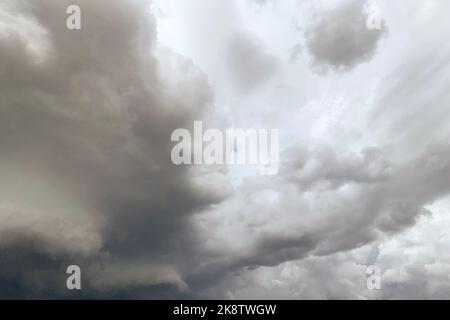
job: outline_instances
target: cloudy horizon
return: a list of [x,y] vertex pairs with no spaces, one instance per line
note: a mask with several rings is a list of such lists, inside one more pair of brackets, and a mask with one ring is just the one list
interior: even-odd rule
[[[450,85],[449,2],[441,0],[339,0],[335,1],[261,0],[0,0],[0,299],[71,298],[148,299],[450,299],[450,125]],[[266,130],[279,133],[279,159],[276,174],[264,175],[252,165],[209,164],[177,165],[171,159],[174,143],[170,136],[180,128],[191,130],[196,122],[224,132],[233,128]],[[68,290],[66,267],[77,264],[81,270],[82,290]],[[67,28],[68,6],[80,7],[80,29]],[[378,269],[381,288],[368,287],[371,265]]]

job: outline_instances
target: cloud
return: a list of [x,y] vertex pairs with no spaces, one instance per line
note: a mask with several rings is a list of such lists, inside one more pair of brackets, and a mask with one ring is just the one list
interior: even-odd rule
[[[189,254],[190,248],[188,217],[194,212],[224,199],[227,195],[220,190],[212,191],[202,186],[203,173],[193,173],[188,168],[174,167],[170,160],[170,133],[177,127],[188,127],[193,120],[200,120],[213,103],[213,94],[204,75],[187,59],[173,53],[164,55],[155,44],[155,22],[140,1],[79,1],[83,22],[81,31],[70,31],[65,28],[66,8],[71,2],[39,0],[33,2],[19,1],[3,6],[11,20],[20,21],[25,17],[43,30],[42,44],[47,48],[38,61],[28,47],[29,42],[22,31],[6,30],[6,34],[0,38],[1,82],[0,123],[1,170],[5,175],[0,188],[5,191],[0,201],[14,208],[5,213],[0,225],[2,231],[1,254],[9,256],[0,263],[14,274],[0,277],[0,283],[16,278],[27,278],[28,269],[39,269],[39,260],[45,260],[39,273],[42,284],[49,280],[48,287],[30,284],[32,288],[16,294],[26,296],[31,292],[40,297],[48,296],[48,289],[56,284],[48,278],[60,279],[65,276],[64,266],[76,261],[89,271],[98,263],[125,265],[138,258],[145,262],[127,275],[118,276],[123,267],[106,269],[108,280],[94,280],[101,284],[87,282],[86,287],[117,288],[182,283],[177,272],[156,266],[171,264],[175,270],[182,255]],[[56,292],[64,292],[64,281],[58,283]],[[220,173],[214,173],[214,180],[220,181]],[[26,265],[13,271],[10,266]],[[66,226],[60,222],[75,220]],[[146,268],[157,271],[140,272]],[[21,207],[33,208],[29,212]]]
[[[203,258],[204,264],[202,268],[193,271],[190,281],[199,285],[199,291],[210,287],[233,274],[260,267],[273,267],[289,261],[300,260],[332,255],[353,250],[399,233],[415,225],[418,220],[430,214],[427,206],[450,193],[450,188],[446,182],[450,177],[449,166],[439,161],[430,161],[430,159],[444,159],[449,151],[448,144],[437,144],[424,151],[422,155],[400,167],[393,166],[386,175],[387,163],[373,150],[367,149],[364,153],[367,161],[351,157],[341,163],[327,160],[338,158],[325,153],[318,154],[324,157],[324,166],[306,180],[300,180],[295,177],[295,167],[288,166],[282,169],[283,175],[269,184],[257,182],[252,186],[248,182],[244,188],[236,190],[232,199],[213,208],[198,221],[200,239],[204,234],[216,236],[207,239],[213,252]],[[323,296],[330,298],[355,298],[343,292],[341,296],[337,291],[332,294]],[[327,182],[327,188],[318,188],[317,184]],[[207,233],[201,231],[207,229],[211,231]]]
[[236,33],[232,36],[228,46],[227,63],[228,72],[231,77],[233,86],[240,92],[247,93],[263,85],[273,77],[277,68],[277,62],[276,58],[268,53],[263,45],[255,36],[248,32],[241,31]]
[[360,155],[354,154],[336,154],[332,149],[323,149],[312,155],[303,155],[301,151],[297,151],[291,156],[287,157],[288,164],[286,169],[286,173],[291,181],[295,181],[303,190],[310,190],[316,186],[336,188],[349,183],[378,183],[388,180],[390,173],[390,167],[389,163],[383,156],[381,150],[374,148],[367,148],[362,151]]
[[[206,289],[202,293],[210,297],[226,299],[359,299],[448,299],[449,266],[447,229],[449,221],[447,213],[448,198],[427,208],[432,211],[433,215],[421,218],[414,228],[384,239],[382,243],[375,246],[368,245],[349,251],[323,256],[312,256],[300,260],[286,262],[274,267],[266,267],[242,270],[237,273],[227,275],[217,286]],[[367,290],[366,261],[379,266],[381,273],[381,290]]]
[[319,15],[305,31],[306,48],[311,56],[314,66],[322,70],[336,70],[340,71],[352,69],[362,63],[370,61],[375,54],[379,42],[386,30],[386,26],[383,24],[381,29],[370,30],[367,26],[368,14],[365,9],[365,2],[350,0],[342,3],[335,8],[326,10]]
[[182,279],[180,275],[168,265],[159,266],[153,263],[133,261],[131,262],[115,262],[102,265],[92,265],[86,272],[91,286],[97,290],[108,295],[116,290],[132,289],[143,287],[150,287],[164,284],[173,286],[177,290],[181,292],[188,289],[187,285]]
[[33,249],[35,251],[50,255],[54,255],[70,253],[75,256],[89,256],[98,252],[102,245],[100,236],[98,226],[78,223],[59,216],[54,215],[34,212],[31,210],[17,208],[10,206],[4,205],[0,207],[0,215],[3,222],[0,226],[2,236],[0,243],[2,247],[7,247],[17,242],[28,242]]
[[[346,71],[372,59],[379,47],[385,53],[383,69],[374,64],[375,73],[350,74],[337,83],[331,74],[316,75],[311,68],[281,60],[296,41],[294,33],[285,34],[289,40],[264,44],[257,40],[267,33],[267,38],[279,35],[285,26],[268,27],[264,21],[296,13],[288,2],[273,1],[274,13],[232,3],[211,2],[207,7],[184,3],[174,12],[163,7],[166,34],[178,34],[170,46],[163,47],[154,16],[147,9],[148,2],[119,0],[79,1],[83,18],[82,31],[69,31],[65,27],[67,1],[36,0],[31,1],[4,1],[0,6],[0,36],[0,226],[0,296],[7,298],[202,298],[287,298],[352,299],[416,297],[447,297],[443,283],[447,283],[447,256],[438,257],[429,244],[414,237],[418,229],[423,240],[430,238],[445,253],[447,240],[437,221],[425,232],[422,221],[436,218],[435,203],[448,196],[450,173],[447,117],[447,76],[448,46],[439,52],[448,18],[439,23],[440,34],[422,30],[420,13],[408,39],[409,19],[393,19],[392,38],[380,41],[386,29],[371,32],[364,26],[367,16],[363,2],[347,1],[330,10],[321,10],[306,33],[305,46],[317,68]],[[224,126],[225,122],[281,128],[282,152],[280,174],[272,177],[248,176],[245,168],[196,166],[178,167],[170,164],[171,134],[175,128],[191,128],[194,119]],[[368,292],[364,267],[367,260],[382,265],[384,292]],[[67,292],[65,268],[74,263],[83,269],[83,292]],[[289,87],[289,96],[267,85],[275,76]],[[226,69],[229,80],[213,73],[218,63]],[[399,51],[399,39],[406,39],[410,46]],[[386,18],[400,14],[395,4]],[[175,27],[181,21],[187,37]],[[433,237],[435,230],[441,230],[438,238]],[[436,210],[444,214],[449,206]],[[235,90],[227,90],[231,80]],[[180,41],[187,47],[175,48]],[[260,110],[271,116],[260,117]],[[282,105],[293,106],[283,111]]]

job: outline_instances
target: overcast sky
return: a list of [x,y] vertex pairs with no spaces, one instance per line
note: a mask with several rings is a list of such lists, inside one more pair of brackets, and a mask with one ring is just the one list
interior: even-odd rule
[[[450,2],[445,0],[339,0],[335,1],[257,0],[0,0],[0,298],[100,298],[349,299],[450,299],[450,89]],[[259,128],[280,130],[280,170],[276,176],[261,176],[255,168],[244,166],[175,166],[171,161],[171,133],[177,128],[190,128],[197,119],[214,128]],[[81,266],[83,290],[76,292],[66,290],[66,267],[73,264]],[[66,29],[66,8],[73,3],[81,7],[82,30]],[[375,264],[381,269],[382,290],[367,289],[366,266]],[[366,23],[374,4],[381,11],[381,29],[369,30]]]

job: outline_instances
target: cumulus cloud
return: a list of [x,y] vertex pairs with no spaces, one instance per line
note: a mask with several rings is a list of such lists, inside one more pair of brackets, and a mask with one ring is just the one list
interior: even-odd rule
[[353,68],[360,64],[371,60],[377,50],[378,44],[382,36],[386,32],[386,27],[383,20],[381,28],[372,30],[367,27],[368,15],[364,2],[360,1],[348,0],[334,8],[324,10],[306,31],[306,46],[312,58],[315,67],[325,70],[329,69],[336,70],[348,70]]

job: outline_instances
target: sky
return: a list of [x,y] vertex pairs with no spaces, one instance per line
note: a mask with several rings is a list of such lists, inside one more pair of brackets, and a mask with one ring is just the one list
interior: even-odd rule
[[[213,299],[450,299],[450,127],[447,123],[450,115],[450,36],[449,1],[440,0],[337,0],[333,1],[291,0],[0,0],[0,298]],[[254,167],[234,165],[175,165],[171,160],[171,133],[178,128],[192,128],[194,121],[202,121],[207,128],[279,129],[280,163],[277,175],[263,176]],[[82,270],[82,290],[68,290],[66,267],[77,264]],[[74,4],[81,8],[81,30],[68,30],[66,7]],[[376,265],[380,271],[381,289],[369,290],[367,268]],[[367,23],[375,7],[380,16],[380,28],[368,28]]]

